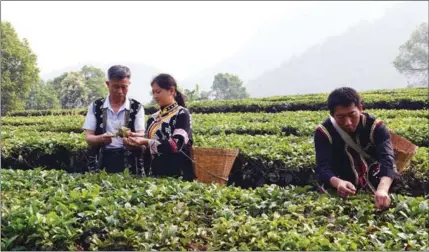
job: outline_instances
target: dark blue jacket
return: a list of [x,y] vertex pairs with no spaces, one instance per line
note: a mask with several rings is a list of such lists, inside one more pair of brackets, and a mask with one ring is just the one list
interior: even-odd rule
[[[316,128],[314,138],[316,153],[316,174],[319,180],[326,186],[330,186],[329,180],[334,176],[338,177],[341,179],[349,181],[355,185],[359,185],[359,176],[358,174],[361,167],[357,165],[364,165],[368,168],[371,164],[371,161],[366,159],[345,143],[328,118]],[[396,168],[393,149],[389,131],[385,125],[379,120],[367,113],[362,113],[360,121],[355,133],[351,135],[352,139],[356,141],[373,159],[379,163],[379,177],[387,176],[394,179],[396,172]]]

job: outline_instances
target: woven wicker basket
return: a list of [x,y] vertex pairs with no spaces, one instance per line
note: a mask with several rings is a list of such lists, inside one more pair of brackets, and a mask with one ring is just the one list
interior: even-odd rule
[[196,147],[192,147],[192,151],[191,153],[192,159],[196,162],[192,165],[198,180],[204,183],[210,183],[215,182],[224,185],[227,183],[230,172],[232,168],[234,162],[239,152],[238,150],[230,149],[208,148]]
[[397,171],[400,173],[408,168],[410,162],[412,158],[413,158],[417,151],[417,146],[416,146],[411,142],[404,138],[398,135],[391,132],[390,132],[392,144],[393,146],[395,156],[395,160],[397,168]]

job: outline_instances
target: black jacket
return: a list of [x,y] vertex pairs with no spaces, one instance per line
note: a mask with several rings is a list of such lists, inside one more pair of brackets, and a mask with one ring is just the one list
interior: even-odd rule
[[153,175],[158,176],[170,176],[174,177],[183,176],[184,180],[192,181],[195,177],[192,161],[190,161],[192,144],[193,143],[192,134],[191,115],[188,109],[181,107],[176,104],[171,107],[166,109],[167,111],[163,117],[162,115],[162,123],[156,128],[156,124],[159,112],[154,114],[148,119],[146,133],[150,135],[149,147],[146,151],[145,156],[145,164],[146,170],[150,169]]
[[[355,185],[359,185],[359,172],[361,168],[357,165],[364,165],[368,168],[371,164],[371,161],[365,159],[357,152],[345,143],[328,118],[316,128],[314,138],[316,153],[316,174],[319,180],[326,186],[330,186],[329,180],[334,176],[338,177],[341,179],[349,181]],[[386,176],[394,179],[396,172],[396,166],[394,158],[394,153],[389,131],[385,125],[381,121],[366,113],[362,113],[360,121],[355,133],[351,135],[352,139],[358,144],[376,161],[380,164],[380,170],[379,174],[380,178]]]

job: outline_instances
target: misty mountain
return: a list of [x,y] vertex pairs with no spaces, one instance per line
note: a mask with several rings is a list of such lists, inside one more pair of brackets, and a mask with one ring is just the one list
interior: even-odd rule
[[150,85],[151,80],[158,74],[162,72],[158,69],[144,64],[138,63],[113,63],[109,64],[105,63],[89,62],[67,67],[50,73],[45,75],[41,76],[45,81],[52,79],[59,76],[65,72],[76,71],[80,71],[84,65],[90,65],[98,68],[105,72],[107,78],[107,71],[109,67],[115,64],[121,64],[125,65],[129,67],[131,71],[131,84],[128,92],[129,96],[145,104],[150,102],[151,98],[149,94],[151,90]]
[[412,32],[419,24],[428,20],[428,2],[405,2],[397,5],[386,11],[385,16],[378,20],[371,22],[361,22],[347,30],[343,35],[330,37],[324,42],[310,48],[299,56],[293,58],[286,61],[277,68],[269,71],[248,83],[248,91],[254,97],[258,97],[304,93],[328,92],[337,87],[348,86],[361,90],[404,87],[407,85],[405,77],[398,73],[392,63],[399,52],[399,46],[409,39]]
[[286,60],[299,55],[312,46],[324,40],[329,36],[338,35],[346,31],[351,25],[356,24],[362,19],[373,18],[374,15],[368,7],[376,8],[383,10],[387,7],[382,3],[360,2],[315,2],[307,6],[303,6],[279,19],[270,22],[260,27],[253,37],[236,53],[230,57],[216,65],[180,81],[180,85],[189,88],[199,84],[201,89],[209,90],[217,73],[226,72],[236,74],[247,84],[249,80],[254,79],[258,77],[267,71],[279,66]]

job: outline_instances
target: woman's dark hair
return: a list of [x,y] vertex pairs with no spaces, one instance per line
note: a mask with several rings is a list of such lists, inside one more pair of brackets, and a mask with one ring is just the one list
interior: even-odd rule
[[157,76],[152,80],[151,85],[152,86],[155,82],[160,88],[164,89],[169,90],[174,87],[176,90],[175,99],[179,106],[186,107],[184,97],[182,93],[177,89],[177,85],[176,81],[172,76],[168,74],[162,73]]
[[328,108],[330,111],[331,115],[333,115],[337,106],[342,106],[346,107],[354,105],[357,106],[361,105],[362,101],[360,96],[357,91],[351,88],[347,87],[342,87],[336,89],[329,94],[328,99]]

